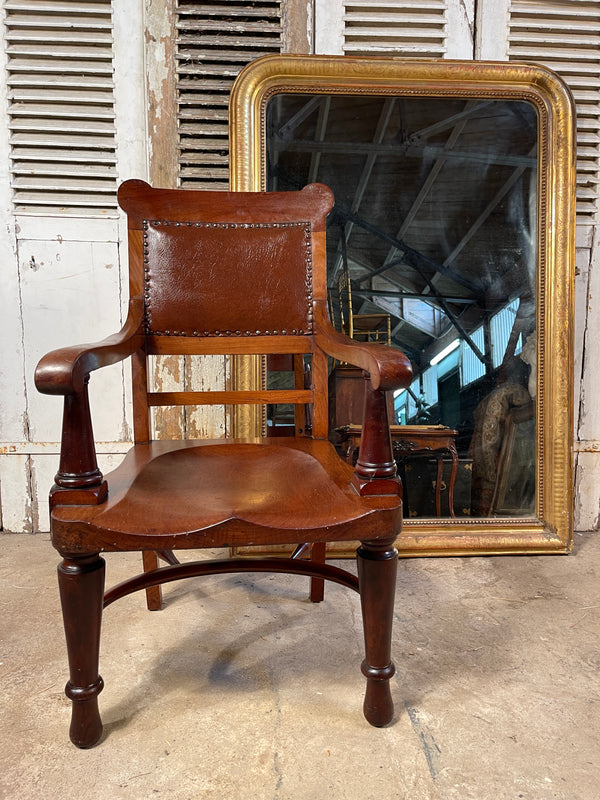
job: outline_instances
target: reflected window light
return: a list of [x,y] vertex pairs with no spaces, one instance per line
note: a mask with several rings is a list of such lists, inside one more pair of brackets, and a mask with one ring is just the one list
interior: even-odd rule
[[394,391],[394,418],[395,424],[406,424],[407,415],[407,411],[406,407],[408,394],[405,388]]
[[[490,332],[492,347],[492,363],[494,368],[498,367],[502,364],[515,320],[518,311],[520,300],[517,298],[507,305],[499,312],[490,318]],[[521,351],[522,347],[521,337],[520,336],[515,349],[515,355]]]
[[[466,386],[482,377],[486,374],[485,364],[477,357],[466,341],[461,341],[461,386]],[[472,340],[483,354],[485,351],[485,343],[483,326],[481,326],[470,334]]]
[[438,402],[438,376],[436,366],[426,369],[422,376],[423,393],[429,406],[435,406]]
[[410,420],[410,418],[416,415],[417,409],[416,400],[420,393],[420,380],[418,377],[410,384],[410,391],[408,394],[408,403],[407,416]]
[[439,363],[447,356],[459,347],[461,341],[457,338],[448,345],[441,351],[437,355],[432,358],[430,362],[430,366],[434,366]]

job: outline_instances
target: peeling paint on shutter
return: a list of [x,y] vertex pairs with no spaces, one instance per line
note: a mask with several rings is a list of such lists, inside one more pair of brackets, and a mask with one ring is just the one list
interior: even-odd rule
[[547,65],[563,77],[572,89],[577,105],[577,128],[578,148],[577,171],[577,212],[579,221],[591,220],[598,211],[598,192],[600,165],[600,2],[596,0],[566,0],[550,3],[537,0],[510,0],[509,60],[532,60]]
[[447,0],[344,0],[344,53],[351,55],[364,54],[390,54],[398,56],[414,56],[428,58],[443,57],[446,51],[447,21],[446,14]]
[[16,213],[43,214],[104,215],[116,213],[116,170],[112,46],[112,13],[110,0],[91,2],[84,0],[5,0],[5,27],[7,43],[7,79],[9,90],[9,107],[12,186]]
[[282,2],[223,0],[216,2],[195,2],[191,0],[179,0],[177,7],[177,81],[180,167],[180,186],[204,189],[228,189],[228,109],[229,95],[234,79],[242,67],[260,55],[282,52]]

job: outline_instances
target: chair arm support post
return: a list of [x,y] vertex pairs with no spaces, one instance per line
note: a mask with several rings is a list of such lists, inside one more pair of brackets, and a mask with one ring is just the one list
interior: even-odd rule
[[102,482],[102,474],[98,467],[89,404],[87,380],[80,392],[65,395],[64,404],[62,436],[59,470],[55,477],[55,483],[59,488],[70,489],[97,486]]
[[360,495],[383,495],[394,494],[401,495],[402,491],[401,483],[398,477],[392,447],[388,416],[386,392],[380,389],[374,389],[366,374],[365,379],[365,392],[363,428],[359,453],[352,480],[353,485]]
[[60,463],[50,495],[51,507],[62,504],[97,504],[103,502],[107,495],[107,485],[98,467],[91,418],[88,394],[88,385],[91,371],[122,361],[143,347],[143,321],[144,303],[141,295],[130,299],[127,319],[121,331],[95,344],[87,344],[55,350],[44,356],[37,365],[35,373],[35,385],[41,393],[53,395],[64,395],[64,404]]
[[336,359],[350,363],[363,369],[365,377],[365,397],[362,434],[359,455],[351,483],[360,495],[401,495],[401,484],[396,475],[396,466],[393,455],[386,398],[387,391],[408,386],[412,377],[412,368],[406,356],[399,351],[385,345],[359,342],[337,332],[330,323],[326,302],[317,300],[313,302],[314,314],[315,338],[317,346]]

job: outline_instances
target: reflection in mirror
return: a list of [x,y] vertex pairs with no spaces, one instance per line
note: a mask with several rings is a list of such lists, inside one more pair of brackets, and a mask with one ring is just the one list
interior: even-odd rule
[[[538,122],[536,107],[527,101],[508,99],[283,93],[272,95],[266,106],[266,189],[290,190],[318,180],[332,187],[337,201],[328,226],[328,283],[331,316],[336,327],[357,338],[387,341],[410,356],[415,375],[412,386],[393,397],[394,447],[404,484],[406,517],[529,516],[535,514],[537,300]],[[351,457],[360,430],[351,386],[361,391],[361,378],[345,365],[336,364],[331,377],[332,421],[338,444]]]

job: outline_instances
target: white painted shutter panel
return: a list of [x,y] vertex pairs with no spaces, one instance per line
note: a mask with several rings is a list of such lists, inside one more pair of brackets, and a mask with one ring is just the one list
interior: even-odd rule
[[447,0],[344,0],[344,53],[349,55],[368,54],[385,54],[408,57],[414,56],[428,58],[442,57],[446,54],[447,24]]
[[282,2],[259,2],[231,0],[199,3],[192,0],[179,0],[177,7],[177,49],[180,186],[207,189],[228,189],[228,106],[230,90],[235,78],[242,67],[260,55],[280,52],[282,48]]
[[600,164],[600,0],[567,0],[548,2],[537,0],[511,0],[509,8],[509,60],[527,60],[542,63],[553,69],[565,79],[574,93],[577,106],[577,128],[578,152],[577,175],[577,205],[578,221],[592,220],[598,211],[598,192]]
[[110,0],[91,2],[84,0],[4,0],[7,45],[7,79],[9,90],[9,113],[12,187],[15,210],[19,213],[48,214],[105,214],[116,209],[116,172],[112,48],[112,13]]

